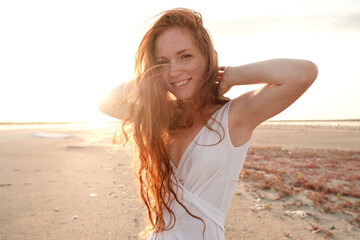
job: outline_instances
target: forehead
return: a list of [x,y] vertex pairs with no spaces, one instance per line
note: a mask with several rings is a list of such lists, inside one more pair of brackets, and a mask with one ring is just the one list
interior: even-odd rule
[[169,29],[164,32],[156,39],[155,44],[155,52],[158,58],[159,57],[173,54],[185,49],[193,50],[197,50],[197,48],[194,43],[193,39],[189,33],[186,31],[175,27]]

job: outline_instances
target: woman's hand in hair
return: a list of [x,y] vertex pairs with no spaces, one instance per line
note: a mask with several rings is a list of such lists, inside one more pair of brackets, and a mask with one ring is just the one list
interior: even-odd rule
[[220,96],[222,96],[228,92],[231,88],[232,86],[229,82],[226,74],[225,74],[228,67],[219,67],[218,76],[218,92]]

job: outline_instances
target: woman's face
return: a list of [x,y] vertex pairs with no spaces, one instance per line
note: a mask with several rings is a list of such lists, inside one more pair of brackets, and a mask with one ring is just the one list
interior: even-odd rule
[[194,96],[194,95],[199,89],[200,84],[203,80],[206,67],[205,61],[200,51],[194,43],[190,35],[185,31],[175,27],[174,27],[167,30],[156,39],[155,46],[155,51],[157,63],[162,65],[160,70],[161,72],[162,80],[167,90],[177,97],[180,100],[186,100]]

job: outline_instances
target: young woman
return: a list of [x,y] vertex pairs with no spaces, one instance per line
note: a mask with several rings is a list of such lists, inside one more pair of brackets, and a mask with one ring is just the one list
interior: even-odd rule
[[[226,213],[245,158],[251,136],[256,126],[284,110],[303,94],[317,77],[317,66],[310,61],[289,59],[276,59],[239,66],[219,68],[217,55],[210,37],[203,25],[201,15],[191,10],[178,8],[161,13],[142,39],[136,55],[136,79],[121,85],[114,89],[98,106],[106,114],[124,120],[123,131],[125,135],[129,134],[124,125],[131,126],[131,134],[136,144],[138,155],[137,159],[138,165],[137,173],[140,183],[140,195],[146,206],[151,225],[143,235],[150,239],[224,239],[224,225]],[[260,83],[266,84],[262,88],[239,96],[231,100],[222,96],[233,86]]]

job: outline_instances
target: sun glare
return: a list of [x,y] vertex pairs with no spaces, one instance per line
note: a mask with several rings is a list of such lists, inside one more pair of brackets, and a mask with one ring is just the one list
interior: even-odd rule
[[[341,15],[350,10],[349,4],[340,7],[336,4],[322,4],[311,1],[295,4],[285,1],[250,1],[238,8],[238,1],[228,1],[221,4],[209,2],[184,0],[179,2],[165,1],[145,1],[140,9],[137,2],[126,3],[126,9],[122,3],[101,4],[82,1],[64,1],[57,3],[37,1],[31,3],[24,1],[19,5],[8,1],[0,3],[0,22],[10,23],[0,25],[0,30],[5,37],[0,38],[0,63],[1,67],[0,76],[3,85],[0,89],[0,102],[2,109],[0,121],[81,121],[107,118],[98,111],[97,103],[111,89],[122,82],[133,78],[133,68],[135,53],[139,42],[151,18],[156,14],[164,10],[181,6],[192,8],[202,13],[205,25],[211,32],[219,58],[220,65],[238,65],[273,58],[301,58],[313,60],[319,66],[319,78],[306,94],[303,101],[309,98],[316,103],[315,98],[327,99],[333,106],[341,104],[335,111],[327,108],[328,104],[324,101],[317,102],[321,111],[313,109],[316,104],[309,103],[308,109],[312,109],[309,116],[317,118],[336,118],[341,115],[347,118],[360,118],[360,113],[341,105],[360,100],[354,89],[360,88],[358,79],[360,75],[355,57],[360,55],[358,46],[360,35],[351,15],[337,18],[331,17],[338,7]],[[239,87],[228,94],[235,97],[244,87]],[[335,100],[333,96],[340,94]]]

